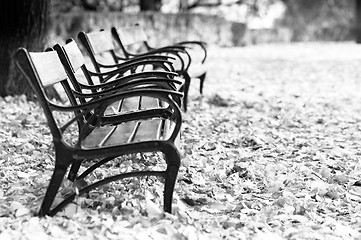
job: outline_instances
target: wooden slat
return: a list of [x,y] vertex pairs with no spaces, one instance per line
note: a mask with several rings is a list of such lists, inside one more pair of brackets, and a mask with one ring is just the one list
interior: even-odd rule
[[143,97],[133,97],[124,99],[121,107],[121,111],[119,111],[123,113],[128,112],[135,111],[140,109],[144,110],[145,109],[151,109],[158,108],[160,107],[159,100],[159,99],[151,97],[141,96]]
[[108,107],[105,112],[104,115],[111,115],[118,114],[120,113],[119,109],[120,111],[122,104],[123,101],[121,100],[117,102],[115,102]]
[[87,36],[89,40],[91,45],[92,45],[93,49],[95,55],[100,54],[104,52],[109,51],[114,49],[113,40],[111,33],[108,31],[101,31],[97,32],[92,32],[87,34]]
[[148,37],[144,30],[141,26],[135,26],[130,29],[132,30],[130,30],[132,35],[133,35],[136,42],[147,41],[148,41]]
[[139,110],[139,97],[131,97],[123,100],[123,105],[122,103],[121,111],[119,112],[124,113]]
[[112,126],[108,125],[101,127],[96,128],[82,143],[82,147],[87,148],[96,148],[100,146],[108,147],[133,142],[139,142],[146,141],[159,140],[168,138],[173,129],[173,124],[171,121],[157,118],[152,119],[142,120],[136,121],[132,121],[120,124],[116,126]]
[[93,148],[97,147],[101,144],[104,146],[113,146],[121,144],[127,143],[131,135],[136,124],[135,120],[134,122],[129,122],[115,126],[111,126],[107,125],[103,127],[96,128],[82,143],[82,147],[87,148]]
[[54,84],[63,80],[67,79],[67,76],[64,68],[56,52],[54,51],[50,51],[48,52],[33,52],[29,53],[41,81],[44,86],[48,86]]
[[127,31],[127,28],[123,28],[125,29],[119,29],[118,31],[119,37],[123,45],[126,46],[131,45],[135,43],[135,40],[134,40],[132,35]]
[[102,140],[99,144],[98,146],[100,147],[105,146],[105,145],[111,137],[114,132],[116,131],[117,127],[118,126],[114,126]]
[[81,66],[85,64],[85,60],[76,42],[74,41],[72,41],[63,46],[64,51],[65,51],[72,66],[74,72],[76,72]]
[[119,29],[118,32],[119,35],[123,45],[128,46],[126,45],[131,45],[142,42],[146,42],[148,39],[148,38],[145,32],[142,28],[138,26],[133,26],[135,27],[130,27]]
[[82,143],[82,147],[87,148],[93,148],[98,147],[103,140],[108,136],[110,132],[113,132],[116,127],[108,125],[105,125],[107,126],[96,128]]
[[137,125],[137,121],[133,121],[131,122],[127,122],[123,124],[118,125],[117,129],[116,129],[112,135],[105,144],[104,146],[112,146],[114,145],[128,143],[131,136],[134,131],[134,129]]
[[141,122],[140,126],[139,126],[136,134],[134,137],[133,142],[145,141],[154,140],[158,140],[159,138],[159,124],[161,124],[162,119],[149,119],[151,120],[143,121]]
[[82,145],[85,148],[92,148],[97,147],[101,144],[106,147],[107,146],[113,146],[130,142],[135,142],[156,140],[160,140],[160,131],[159,126],[161,125],[163,120],[159,119],[152,119],[148,120],[127,122],[119,125],[115,127],[107,126],[95,129],[83,142]]
[[143,109],[148,109],[159,108],[159,100],[156,98],[149,97],[143,96],[142,98],[141,96],[140,108]]

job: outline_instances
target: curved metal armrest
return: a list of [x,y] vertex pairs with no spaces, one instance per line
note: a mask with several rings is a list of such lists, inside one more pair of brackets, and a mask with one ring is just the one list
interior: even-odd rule
[[120,57],[116,56],[120,60],[124,60],[124,62],[112,64],[105,64],[99,63],[100,66],[106,68],[119,68],[126,67],[130,64],[134,64],[139,63],[139,65],[143,65],[144,64],[144,60],[151,60],[162,61],[162,60],[167,63],[171,60],[175,60],[176,59],[170,56],[160,55],[150,55],[148,56],[143,56],[135,58],[127,59],[121,59]]
[[152,59],[161,60],[175,60],[175,58],[171,56],[167,55],[152,54],[146,55],[142,55],[135,57],[131,58],[121,57],[115,54],[115,57],[120,60],[127,62],[135,61],[139,61]]
[[199,45],[203,47],[206,47],[207,45],[207,43],[203,41],[183,41],[175,43],[175,45],[181,44],[179,45],[190,44],[194,44]]
[[[167,90],[163,89],[134,89],[122,92],[111,95],[104,96],[88,102],[83,104],[80,104],[76,106],[60,106],[54,103],[50,102],[48,103],[53,111],[70,112],[80,112],[60,128],[64,132],[69,126],[94,110],[91,117],[87,118],[82,129],[84,131],[88,131],[84,129],[94,126],[94,122],[95,123],[100,126],[103,113],[108,106],[117,101],[128,98],[133,97],[140,96],[144,96],[155,97],[169,104],[169,106],[173,111],[173,115],[170,119],[178,124],[175,125],[172,135],[171,134],[170,139],[176,139],[181,127],[182,120],[181,111],[179,107],[175,102],[170,96],[182,96],[184,95],[176,91]],[[121,121],[121,114],[118,118],[118,121]]]
[[160,117],[166,119],[171,119],[173,113],[171,109],[167,107],[159,107],[161,108],[153,109],[138,109],[137,111],[133,111],[127,112],[120,114],[103,116],[102,119],[102,125],[107,125],[116,123],[118,124],[124,122],[137,120],[147,118],[151,118]]
[[190,60],[189,56],[188,56],[186,60],[189,62],[185,63],[185,59],[180,56],[180,53],[182,53],[186,55],[189,55],[186,50],[185,51],[186,47],[182,46],[178,45],[180,46],[166,47],[158,49],[151,49],[146,52],[137,54],[132,53],[128,52],[128,53],[131,57],[135,57],[146,56],[156,54],[165,54],[165,55],[169,54],[176,57],[180,62],[181,64],[180,70],[183,71],[187,70],[188,69],[190,64]]
[[[161,83],[165,83],[167,84],[172,83],[176,83],[170,79],[166,78],[145,78],[141,79],[134,79],[126,82],[122,84],[116,85],[114,87],[103,89],[105,88],[100,88],[96,89],[97,91],[98,92],[88,93],[84,93],[73,90],[73,94],[77,97],[84,98],[93,98],[100,97],[111,94],[121,92],[119,91],[123,92],[126,90],[130,88],[138,88],[147,89],[151,87],[155,88],[164,89],[165,86],[160,84]],[[170,89],[168,90],[176,90],[174,86],[169,85]],[[177,80],[176,84],[177,83],[183,83]]]
[[163,64],[166,63],[171,65],[172,64],[170,61],[166,60],[142,60],[144,61],[127,64],[122,65],[122,67],[105,72],[100,73],[91,71],[89,69],[88,71],[91,76],[99,76],[104,77],[105,82],[106,81],[110,79],[116,75],[125,73],[126,72],[132,70],[137,67],[147,65],[158,65],[164,69],[165,71],[169,71],[169,69]]
[[207,57],[207,43],[202,41],[184,41],[180,42],[174,44],[176,45],[197,45],[201,47],[203,51],[204,55],[203,60],[202,58],[202,63],[204,63]]
[[49,103],[52,109],[58,111],[68,112],[85,110],[89,109],[93,109],[99,107],[99,105],[106,103],[110,103],[121,100],[121,99],[133,97],[138,96],[149,96],[151,97],[155,95],[162,95],[164,99],[165,98],[169,98],[164,96],[169,96],[167,95],[182,97],[184,95],[181,93],[176,91],[163,89],[134,89],[126,91],[122,92],[119,92],[116,94],[105,96],[103,98],[99,98],[93,101],[90,101],[86,103],[77,105],[75,106],[61,106],[51,102]]
[[113,79],[110,81],[103,83],[92,85],[87,85],[79,82],[79,85],[84,89],[90,89],[88,90],[97,89],[103,89],[112,88],[116,86],[120,86],[130,81],[140,79],[149,78],[154,77],[152,78],[158,77],[167,78],[169,82],[172,82],[176,84],[182,84],[182,81],[172,78],[179,75],[178,74],[173,72],[159,71],[146,71],[144,72],[134,73],[130,75],[128,75]]
[[183,53],[186,51],[186,47],[184,46],[179,45],[169,46],[159,48],[155,48],[149,47],[147,44],[148,51],[146,53],[134,54],[131,55],[135,56],[139,56],[153,54],[163,54],[167,53],[170,54],[179,53]]

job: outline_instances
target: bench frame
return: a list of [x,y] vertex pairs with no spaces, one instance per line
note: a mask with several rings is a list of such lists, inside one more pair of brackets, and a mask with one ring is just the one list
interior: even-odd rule
[[[163,89],[148,88],[138,89],[127,89],[121,92],[98,94],[83,94],[75,95],[76,90],[70,87],[65,70],[56,52],[52,51],[37,53],[29,53],[25,48],[19,48],[15,54],[16,63],[28,80],[37,97],[46,117],[53,139],[55,150],[55,167],[39,212],[40,216],[48,215],[52,216],[60,211],[78,195],[84,194],[90,190],[110,182],[130,177],[149,176],[159,176],[165,178],[164,191],[164,211],[171,213],[172,198],[180,162],[180,154],[175,143],[179,137],[182,119],[180,109],[170,96],[181,96],[179,92]],[[125,123],[131,119],[137,119],[141,121],[147,121],[145,117],[134,112],[127,114],[115,116],[107,121],[103,121],[105,108],[114,102],[136,96],[145,96],[160,99],[168,104],[168,108],[163,109],[157,116],[163,119],[172,121],[174,126],[168,138],[126,143],[116,145],[87,148],[82,147],[82,140],[90,134],[94,128],[109,124],[115,125]],[[51,208],[63,180],[70,167],[69,177],[76,181],[81,181],[90,173],[99,167],[115,158],[127,154],[151,152],[155,151],[163,153],[167,168],[163,171],[138,171],[123,173],[103,179],[80,189],[69,196],[56,206]],[[56,83],[61,83],[70,99],[72,106],[62,106],[51,101],[46,94],[44,88]],[[63,134],[71,124],[78,122],[79,132],[78,142],[74,146],[67,143]],[[55,112],[73,112],[75,116],[63,125],[58,124],[53,114]],[[78,174],[79,167],[85,159],[101,159],[82,174]],[[92,100],[84,102],[75,101],[80,96]]]

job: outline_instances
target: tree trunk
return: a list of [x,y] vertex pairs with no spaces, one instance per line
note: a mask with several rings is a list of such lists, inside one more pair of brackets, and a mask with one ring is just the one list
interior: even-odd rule
[[182,12],[186,12],[188,9],[188,0],[180,0],[179,3],[179,11]]
[[143,11],[160,11],[162,5],[161,0],[140,0],[139,5],[140,3],[140,10]]
[[355,3],[356,9],[356,18],[355,25],[356,41],[357,43],[361,43],[361,0],[356,0],[356,5]]
[[16,67],[12,57],[17,48],[24,47],[31,51],[40,51],[44,50],[46,31],[46,25],[48,21],[49,13],[49,0],[4,0],[0,2],[0,96],[24,94],[30,96],[32,92],[26,80]]

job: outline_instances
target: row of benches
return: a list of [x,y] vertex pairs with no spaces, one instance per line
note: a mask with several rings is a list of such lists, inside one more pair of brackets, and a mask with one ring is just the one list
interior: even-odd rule
[[[79,195],[86,193],[104,184],[130,177],[149,176],[159,176],[164,178],[164,211],[171,213],[172,197],[180,163],[179,143],[182,120],[182,107],[186,111],[188,90],[191,79],[191,68],[197,69],[201,93],[206,74],[204,65],[207,55],[205,44],[201,42],[183,42],[160,48],[150,48],[144,32],[139,25],[121,30],[112,27],[111,31],[101,31],[89,33],[80,32],[78,36],[92,63],[91,68],[74,39],[68,39],[64,45],[57,44],[43,52],[30,52],[26,49],[20,47],[14,55],[16,63],[28,80],[45,114],[52,135],[55,152],[55,167],[38,215],[53,216]],[[89,184],[83,179],[98,168],[121,155],[156,152],[163,153],[166,168],[160,172],[146,169],[120,173]],[[58,204],[53,203],[66,174],[68,179],[75,182],[75,190]],[[60,101],[49,96],[47,89],[49,86],[61,92],[67,101]],[[194,64],[191,50],[199,46],[203,52],[199,65]],[[130,45],[143,43],[147,51],[134,53],[128,50]],[[86,166],[85,162],[93,164],[80,174],[80,168]]]

